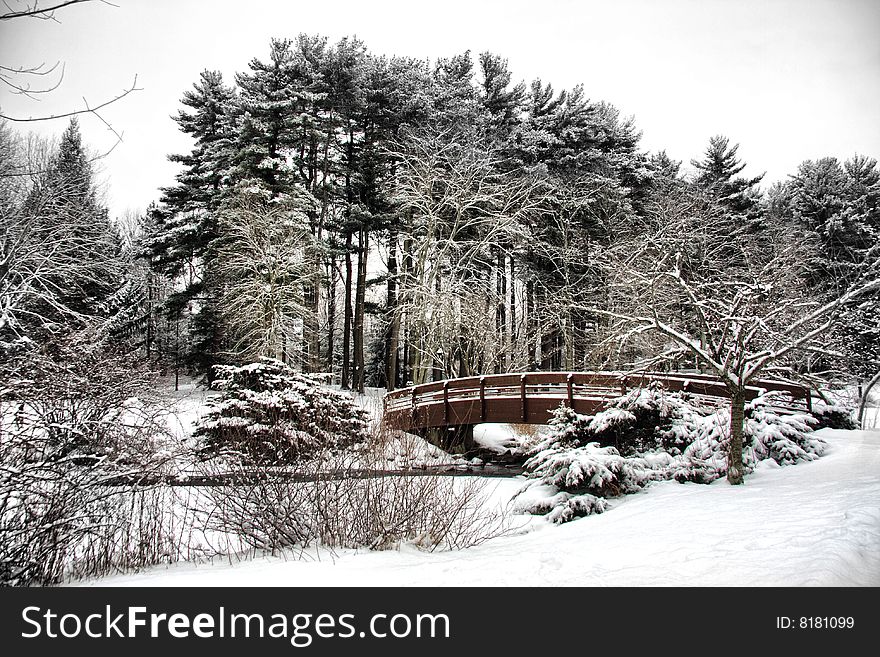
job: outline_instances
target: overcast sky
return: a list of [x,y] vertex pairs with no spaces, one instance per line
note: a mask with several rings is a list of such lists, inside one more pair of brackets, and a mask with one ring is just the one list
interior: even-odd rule
[[[1,112],[17,117],[51,114],[102,102],[128,87],[136,75],[140,91],[108,107],[102,114],[125,139],[102,163],[112,213],[142,209],[159,195],[157,188],[172,183],[177,166],[166,161],[167,153],[188,151],[191,144],[169,117],[179,109],[179,98],[204,69],[220,69],[229,80],[253,58],[267,58],[269,38],[316,32],[333,40],[357,34],[373,53],[435,59],[470,49],[474,55],[487,49],[508,58],[515,80],[540,77],[558,89],[583,82],[588,97],[613,103],[625,115],[635,115],[644,151],[666,149],[671,156],[686,162],[701,155],[711,135],[722,133],[738,143],[749,173],[767,172],[766,183],[786,178],[802,160],[830,155],[844,159],[858,153],[880,157],[880,0],[576,0],[399,2],[227,0],[112,0],[116,6],[94,2],[58,10],[55,21],[24,19],[0,22],[0,65],[17,66],[64,61],[66,75],[60,88],[37,103],[0,89]],[[81,118],[85,139],[95,150],[107,150],[116,140],[96,118]],[[59,135],[67,121],[19,124],[19,128]],[[5,0],[10,7],[21,5],[20,0]]]

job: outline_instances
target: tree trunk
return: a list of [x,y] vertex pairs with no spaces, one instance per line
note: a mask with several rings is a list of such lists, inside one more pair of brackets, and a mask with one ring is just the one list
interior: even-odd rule
[[[413,379],[411,364],[411,333],[412,315],[411,308],[406,305],[408,298],[405,291],[412,285],[412,280],[411,276],[413,263],[412,252],[412,239],[406,235],[403,241],[403,277],[401,286],[405,292],[398,293],[403,297],[397,301],[399,306],[402,301],[404,309],[406,307],[406,319],[404,325],[403,364],[402,379],[404,385],[408,385]],[[406,230],[408,235],[411,230],[408,224]]]
[[859,428],[864,428],[865,412],[869,399],[870,394],[872,390],[880,381],[880,373],[878,371],[866,385],[863,392],[860,394],[859,403],[858,418]]
[[534,302],[534,284],[532,280],[527,280],[526,283],[524,299],[524,317],[526,325],[526,333],[524,341],[526,345],[527,355],[527,369],[533,371],[537,369],[536,349],[535,338],[538,332],[536,318],[536,310]]
[[[315,244],[315,253],[313,261],[313,273],[311,285],[311,304],[307,315],[309,319],[310,327],[309,353],[310,371],[315,372],[320,371],[321,367],[320,346],[321,341],[319,328],[320,322],[321,276],[321,268],[320,257],[317,248]],[[320,228],[319,230],[319,240],[320,238]]]
[[511,350],[510,348],[511,364],[516,358],[518,337],[516,312],[515,283],[515,261],[512,255],[510,261],[510,342]]
[[507,322],[506,313],[506,276],[505,257],[503,251],[499,248],[497,254],[496,262],[497,276],[497,286],[496,290],[497,300],[498,353],[498,371],[501,373],[506,371],[508,349],[507,348],[507,335],[506,326]]
[[364,393],[365,381],[364,330],[365,299],[367,268],[367,261],[369,246],[369,233],[363,226],[359,231],[358,242],[358,262],[355,298],[354,329],[353,341],[354,353],[354,373],[353,388],[358,392]]
[[346,240],[345,247],[346,277],[345,282],[344,307],[343,360],[341,378],[341,388],[350,390],[351,382],[351,339],[353,322],[352,301],[352,287],[353,283],[352,260],[351,256],[353,247],[352,243],[353,229],[351,225],[351,212],[354,196],[351,179],[354,166],[354,145],[353,128],[350,123],[347,134],[344,184],[346,204],[344,212]]
[[565,324],[561,334],[562,348],[564,358],[560,368],[570,372],[574,369],[575,355],[575,335],[573,314],[571,310],[571,306],[568,306],[565,311],[565,315],[564,320]]
[[400,327],[400,319],[397,307],[397,233],[392,229],[389,240],[387,295],[387,310],[389,318],[389,325],[386,346],[387,351],[386,358],[386,370],[385,375],[387,392],[396,389],[398,374],[398,351]]
[[536,289],[536,301],[535,306],[536,310],[540,308],[542,312],[539,321],[539,342],[538,361],[543,371],[550,371],[554,370],[555,362],[557,355],[557,351],[556,347],[557,343],[556,327],[551,325],[551,322],[544,310],[548,305],[545,291]]
[[328,321],[327,340],[326,371],[333,374],[334,370],[335,325],[337,297],[336,292],[337,274],[335,257],[331,257],[329,265],[328,304]]
[[352,274],[352,261],[351,257],[352,243],[352,235],[350,231],[346,233],[346,245],[345,258],[346,268],[344,302],[344,316],[342,356],[343,356],[341,376],[341,385],[342,389],[350,389],[350,346],[352,323],[352,294],[351,294],[353,279]]
[[728,469],[727,478],[729,483],[733,485],[743,484],[743,461],[742,457],[743,445],[744,421],[745,393],[742,388],[734,389],[731,400],[730,443],[728,457]]

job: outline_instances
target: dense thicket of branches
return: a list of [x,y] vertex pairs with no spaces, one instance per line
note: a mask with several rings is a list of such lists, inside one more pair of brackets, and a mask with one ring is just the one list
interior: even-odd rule
[[[527,369],[627,368],[662,353],[668,365],[706,367],[705,354],[664,349],[664,339],[642,331],[620,331],[611,313],[619,309],[621,271],[638,272],[626,285],[668,297],[655,310],[701,343],[712,334],[686,296],[736,288],[751,310],[774,302],[750,288],[775,280],[774,295],[822,304],[852,288],[872,258],[878,230],[878,171],[874,160],[859,156],[842,164],[831,158],[804,163],[795,176],[763,193],[758,186],[763,176],[745,177],[737,146],[724,136],[713,137],[688,176],[666,154],[641,152],[637,127],[608,103],[591,101],[582,87],[557,91],[543,80],[516,84],[504,58],[487,52],[475,59],[467,52],[433,62],[372,55],[356,38],[332,44],[320,37],[301,35],[293,40],[272,40],[267,60],[257,58],[229,85],[218,72],[205,71],[184,98],[177,122],[195,141],[191,153],[172,156],[184,168],[150,212],[143,251],[172,291],[157,308],[183,329],[179,352],[190,368],[210,374],[209,365],[258,356],[278,357],[304,371],[331,371],[343,387],[394,386],[444,377]],[[783,366],[870,378],[876,369],[876,293],[842,304],[835,354],[818,355],[814,347],[786,350]],[[650,268],[675,262],[680,281],[701,280],[703,289],[648,286]],[[264,205],[258,222],[250,203],[258,194]],[[244,274],[242,254],[253,264]],[[629,252],[629,263],[612,256]]]

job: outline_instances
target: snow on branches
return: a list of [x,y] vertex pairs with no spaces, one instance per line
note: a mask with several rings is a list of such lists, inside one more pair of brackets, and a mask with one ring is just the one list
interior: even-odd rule
[[367,413],[357,406],[350,395],[327,388],[307,376],[299,374],[280,361],[264,358],[258,362],[242,366],[217,366],[214,387],[224,392],[199,422],[194,435],[203,439],[203,451],[208,454],[235,454],[249,461],[265,464],[284,464],[311,455],[321,450],[333,450],[364,441],[367,437]]
[[743,217],[692,193],[655,210],[656,225],[623,240],[604,255],[603,268],[609,280],[610,304],[589,310],[607,322],[605,345],[631,349],[637,338],[658,337],[643,350],[643,359],[630,365],[636,369],[672,361],[711,371],[727,386],[731,399],[728,479],[733,483],[742,483],[743,414],[746,401],[745,387],[767,369],[797,375],[798,354],[837,355],[827,341],[845,306],[880,290],[880,260],[868,255],[845,287],[820,297],[803,289],[804,263],[803,240],[781,228],[745,231]]
[[[524,469],[529,480],[519,494],[518,507],[525,512],[546,516],[552,522],[560,523],[607,510],[608,504],[605,499],[635,492],[654,481],[674,479],[680,482],[710,483],[726,474],[730,435],[730,408],[708,409],[679,393],[669,393],[654,385],[648,388],[636,389],[610,402],[605,409],[591,416],[580,415],[563,405],[555,411],[549,436],[533,447]],[[783,402],[779,393],[769,393],[753,399],[745,408],[745,435],[744,468],[751,472],[759,461],[771,460],[779,466],[814,460],[823,454],[827,444],[812,431],[822,422],[812,415],[804,413],[783,413],[774,405]]]

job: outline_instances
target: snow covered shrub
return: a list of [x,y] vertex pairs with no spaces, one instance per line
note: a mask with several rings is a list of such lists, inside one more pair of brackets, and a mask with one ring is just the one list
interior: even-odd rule
[[545,515],[549,521],[558,524],[565,523],[580,517],[601,513],[607,510],[608,504],[603,498],[587,493],[575,495],[563,491],[559,491],[546,497],[540,498],[525,505],[521,505],[520,509],[533,515]]
[[729,429],[730,413],[729,409],[720,409],[714,413],[698,419],[692,433],[684,438],[686,445],[672,472],[673,478],[681,483],[689,482],[707,484],[721,477],[726,473],[727,463],[727,450],[730,442]]
[[[812,415],[804,413],[780,413],[772,403],[779,400],[782,393],[771,392],[756,398],[745,406],[743,463],[748,470],[752,469],[759,460],[772,459],[780,466],[813,460],[822,455],[826,448],[826,443],[814,434],[813,428],[818,422]],[[730,409],[720,409],[715,413],[700,419],[697,423],[693,440],[684,451],[680,465],[674,473],[675,480],[708,483],[726,474],[729,437]]]
[[206,455],[235,454],[255,464],[282,464],[326,450],[340,449],[364,441],[367,437],[367,416],[350,395],[330,389],[304,375],[297,373],[284,363],[269,358],[244,366],[218,366],[213,387],[224,392],[219,400],[211,403],[209,411],[198,423],[194,436],[202,438],[202,450]]
[[635,388],[625,394],[610,401],[604,410],[590,416],[579,415],[570,408],[563,406],[556,410],[550,421],[554,442],[572,445],[584,445],[594,442],[604,445],[613,445],[621,454],[628,455],[651,449],[662,448],[673,452],[684,447],[687,442],[686,430],[694,421],[696,413],[685,393],[667,392],[659,382],[655,382],[644,388]]
[[613,447],[602,447],[595,443],[590,443],[582,447],[550,446],[538,452],[525,463],[526,476],[536,479],[559,490],[574,494],[588,493],[604,497],[612,497],[635,491],[650,479],[638,459],[625,458]]
[[[566,522],[575,518],[604,511],[608,506],[604,499],[634,492],[653,481],[673,478],[681,482],[709,483],[727,474],[730,410],[725,408],[709,413],[692,402],[684,395],[666,393],[661,387],[655,385],[645,389],[637,389],[609,403],[606,409],[591,416],[580,415],[565,407],[558,408],[551,421],[551,433],[544,441],[533,446],[524,467],[529,481],[520,492],[519,509],[529,513],[545,515],[554,522]],[[750,470],[759,460],[770,459],[781,465],[813,460],[823,453],[826,444],[812,432],[817,420],[809,414],[780,412],[777,407],[787,406],[779,393],[769,393],[753,400],[745,408],[743,464]],[[624,452],[610,445],[623,445],[628,451]]]
[[537,489],[547,492],[545,496],[532,501],[531,494],[524,495],[519,506],[519,510],[536,515],[547,515],[549,520],[559,523],[606,510],[607,504],[602,498],[613,497],[637,491],[649,482],[663,477],[657,462],[651,462],[643,458],[622,456],[615,447],[602,447],[597,443],[589,443],[583,446],[574,446],[570,443],[556,440],[552,435],[524,465],[526,477],[530,479],[518,495]]
[[816,420],[815,430],[826,428],[851,430],[858,428],[858,423],[853,419],[854,413],[853,409],[847,407],[841,404],[833,403],[829,404],[821,401],[814,401],[812,405],[812,409],[811,413]]
[[768,393],[755,399],[747,405],[745,425],[746,442],[745,451],[753,450],[752,461],[755,462],[769,458],[781,465],[814,460],[823,454],[827,446],[826,442],[815,435],[813,430],[818,421],[813,415],[805,413],[782,414],[771,404],[780,393]]
[[[89,333],[48,344],[38,351],[34,349],[20,353],[17,357],[0,364],[0,376],[4,382],[0,392],[0,399],[4,412],[2,421],[12,427],[22,441],[31,441],[30,457],[50,459],[72,458],[82,465],[94,465],[105,462],[135,464],[151,457],[154,437],[165,430],[159,400],[149,392],[155,377],[126,354],[116,353]],[[38,444],[40,453],[33,451]]]
[[188,554],[189,548],[184,542],[190,529],[183,526],[187,520],[176,517],[169,501],[175,494],[169,486],[106,485],[108,474],[100,468],[86,468],[67,459],[53,462],[16,462],[14,472],[0,484],[0,585],[53,585],[71,578],[102,575],[176,561]]

